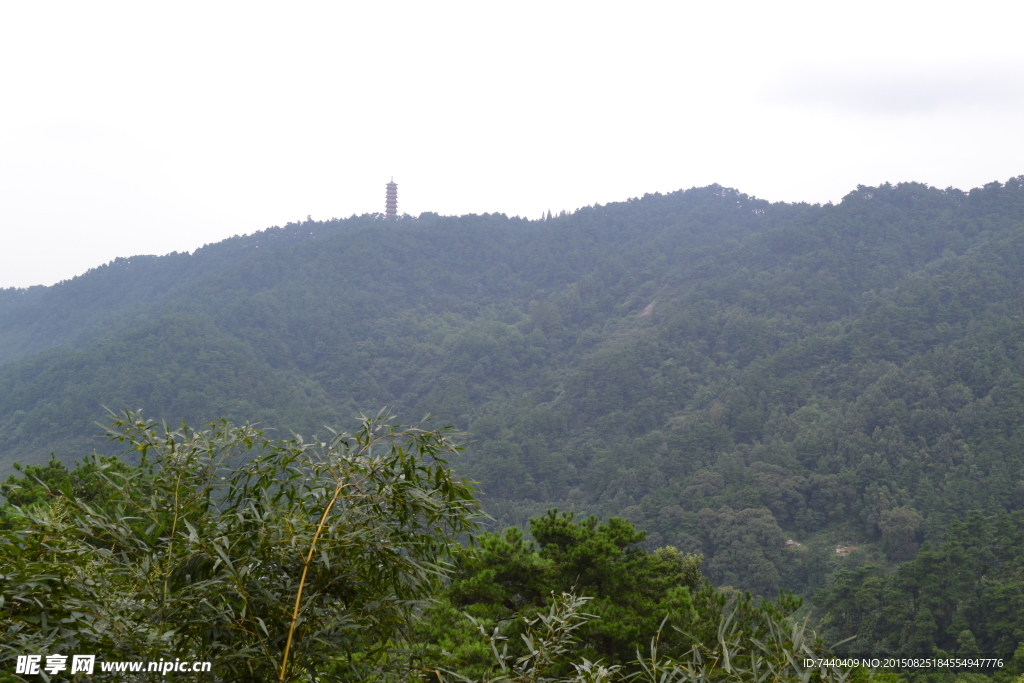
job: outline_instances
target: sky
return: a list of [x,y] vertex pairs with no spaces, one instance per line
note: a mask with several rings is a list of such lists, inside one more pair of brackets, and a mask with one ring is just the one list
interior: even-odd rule
[[395,178],[401,213],[501,213],[528,217],[716,182],[771,201],[836,202],[859,184],[911,181],[964,189],[1024,174],[1024,2],[997,2],[583,2],[231,2],[5,2],[0,7],[0,288],[54,284],[121,256],[194,250],[207,243],[311,217],[315,220],[384,211],[385,183]]

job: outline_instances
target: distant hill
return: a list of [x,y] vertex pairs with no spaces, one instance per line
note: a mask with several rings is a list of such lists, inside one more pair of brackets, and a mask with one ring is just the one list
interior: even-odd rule
[[[149,416],[193,423],[225,417],[308,434],[351,424],[355,413],[387,406],[408,422],[430,413],[471,433],[462,469],[482,483],[488,510],[505,522],[519,523],[550,506],[627,517],[648,531],[649,543],[705,552],[705,573],[717,582],[769,594],[783,587],[809,594],[843,562],[900,561],[974,508],[991,514],[1024,506],[1024,176],[965,192],[910,183],[857,188],[836,205],[769,203],[717,185],[582,209],[542,222],[496,215],[384,219],[376,215],[290,225],[204,247],[195,253],[118,260],[54,287],[0,292],[0,471],[55,455],[69,462],[104,444],[92,437],[104,406],[142,408]],[[833,551],[838,543],[862,548],[845,559]],[[783,548],[787,537],[804,543],[796,550]]]

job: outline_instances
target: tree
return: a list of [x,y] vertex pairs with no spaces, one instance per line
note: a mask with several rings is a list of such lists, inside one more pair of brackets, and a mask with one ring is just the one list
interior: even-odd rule
[[0,495],[4,496],[8,505],[14,505],[24,507],[45,501],[51,491],[57,491],[70,481],[70,475],[65,465],[56,459],[51,452],[51,457],[47,465],[29,465],[23,468],[20,464],[15,463],[14,467],[22,476],[10,475],[6,481],[0,484]]
[[912,508],[904,506],[881,512],[879,526],[882,532],[882,541],[885,552],[893,561],[901,561],[912,559],[920,546],[917,542],[923,521],[922,516]]
[[[649,553],[637,546],[645,537],[629,521],[614,517],[601,524],[594,516],[578,522],[572,514],[550,510],[547,514],[530,520],[530,530],[536,542],[527,541],[522,531],[513,527],[499,534],[482,534],[473,547],[462,548],[456,559],[452,583],[418,628],[418,640],[429,645],[425,658],[469,676],[484,677],[494,668],[490,654],[473,636],[473,629],[458,625],[464,611],[488,629],[503,626],[511,655],[526,656],[520,630],[523,624],[545,611],[552,595],[571,593],[588,598],[587,611],[598,617],[578,627],[577,655],[612,665],[624,665],[635,659],[638,646],[643,649],[663,618],[670,615],[673,625],[692,628],[695,614],[720,609],[713,601],[714,589],[705,585],[699,570],[701,558],[667,547]],[[563,675],[569,671],[568,661],[560,664]]]
[[716,583],[730,585],[765,596],[777,593],[780,585],[780,575],[773,560],[778,561],[783,543],[782,533],[770,511],[766,509],[749,509],[735,510],[726,506],[716,511],[706,508],[699,513],[699,521],[705,540],[705,549],[713,557],[708,566],[708,573]]
[[871,672],[853,667],[836,667],[821,662],[828,654],[817,635],[808,628],[808,620],[796,621],[786,615],[800,603],[784,597],[778,605],[752,599],[750,595],[716,593],[712,602],[717,609],[704,611],[701,633],[681,655],[666,654],[663,647],[670,629],[665,618],[649,641],[646,656],[638,647],[629,667],[593,662],[580,654],[580,631],[599,617],[581,610],[589,607],[587,598],[568,593],[550,595],[547,608],[532,618],[520,615],[516,620],[526,647],[522,656],[509,655],[508,639],[500,625],[489,631],[478,619],[468,616],[496,664],[489,673],[471,677],[439,668],[421,671],[418,680],[452,683],[597,683],[615,681],[649,683],[772,681],[815,681],[819,683],[841,683],[857,681],[891,681],[898,678],[892,674]]
[[128,411],[113,420],[110,436],[141,456],[141,465],[127,469],[98,464],[106,491],[90,503],[75,496],[69,486],[46,510],[17,509],[11,528],[0,535],[1,623],[8,625],[0,649],[0,666],[12,671],[14,656],[28,652],[91,652],[110,659],[189,659],[213,661],[220,679],[237,681],[300,680],[315,672],[318,680],[350,680],[358,670],[385,666],[407,633],[415,612],[441,584],[458,537],[474,529],[476,510],[471,484],[453,475],[444,458],[459,448],[444,431],[397,427],[384,415],[366,419],[354,434],[338,433],[328,442],[274,441],[255,428],[216,423],[206,430],[162,428]]
[[84,502],[93,502],[104,491],[104,482],[101,472],[122,472],[129,469],[124,463],[112,457],[91,455],[69,472],[66,466],[52,455],[46,466],[30,465],[23,467],[17,463],[13,466],[22,476],[11,475],[0,486],[0,494],[7,500],[0,508],[0,526],[10,526],[9,517],[18,515],[12,508],[16,507],[23,509],[48,505],[59,497],[67,497]]
[[827,641],[834,642],[855,638],[838,649],[844,654],[869,652],[918,655],[939,651],[965,656],[977,653],[990,653],[1009,660],[1002,674],[1024,673],[1024,649],[1016,659],[1024,629],[1024,543],[1024,517],[1018,512],[989,518],[979,511],[970,511],[963,520],[951,520],[945,540],[937,547],[926,541],[914,559],[899,564],[891,573],[876,564],[836,571],[814,601],[823,614],[821,625]]

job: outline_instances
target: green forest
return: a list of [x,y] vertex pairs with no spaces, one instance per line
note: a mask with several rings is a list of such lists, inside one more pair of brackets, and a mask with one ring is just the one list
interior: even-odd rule
[[[33,524],[70,524],[88,544],[103,546],[85,512],[117,481],[163,476],[138,446],[141,432],[111,440],[110,414],[205,429],[214,419],[257,431],[270,443],[329,448],[339,433],[359,434],[360,415],[395,414],[403,424],[452,425],[460,451],[447,460],[467,512],[440,536],[437,571],[405,600],[393,585],[374,588],[401,602],[391,620],[328,664],[375,679],[390,665],[452,671],[473,680],[514,675],[539,633],[579,656],[557,655],[545,676],[633,676],[653,661],[652,637],[678,672],[700,666],[692,658],[733,627],[755,641],[788,628],[786,646],[855,654],[998,656],[1007,664],[995,677],[1010,680],[1024,671],[1024,176],[966,191],[908,183],[857,188],[834,205],[771,203],[716,185],[583,208],[536,221],[496,214],[305,221],[209,245],[193,253],[119,259],[55,286],[0,290],[0,474],[3,484],[5,552],[28,541]],[[136,556],[169,563],[170,527]],[[214,482],[245,471],[248,456],[235,453]],[[115,487],[131,506],[154,483]],[[3,618],[36,627],[23,605]],[[14,555],[0,553],[0,574],[10,575]],[[597,661],[616,671],[577,673]],[[800,624],[807,628],[807,644],[792,645]],[[301,681],[320,653],[293,673]],[[222,496],[227,483],[202,485]],[[8,611],[16,596],[0,587]]]

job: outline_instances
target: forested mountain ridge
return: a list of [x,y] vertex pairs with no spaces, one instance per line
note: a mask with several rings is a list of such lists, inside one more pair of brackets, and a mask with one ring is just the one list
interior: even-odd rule
[[193,253],[174,253],[163,256],[138,256],[118,259],[51,287],[36,286],[24,289],[12,288],[0,289],[0,365],[54,346],[80,346],[88,342],[90,330],[100,335],[120,314],[137,314],[140,308],[157,302],[175,289],[203,274],[226,266],[247,255],[249,251],[263,248],[265,252],[309,238],[309,231],[272,228],[251,236],[230,238],[219,243],[207,245]]
[[[36,384],[25,379],[59,362],[99,368],[108,362],[142,377],[129,392],[97,391],[90,410],[74,415],[80,419],[74,429],[58,428],[62,435],[90,433],[100,404],[134,401],[163,416],[204,420],[211,410],[244,419],[252,417],[221,403],[165,396],[166,382],[179,389],[182,383],[179,362],[191,363],[191,350],[187,359],[165,356],[142,359],[149,347],[134,338],[155,342],[159,334],[144,333],[144,329],[171,330],[181,324],[198,325],[211,334],[225,333],[244,343],[236,350],[268,372],[299,373],[333,385],[346,420],[353,412],[350,402],[373,409],[382,404],[410,407],[399,388],[413,366],[400,379],[394,366],[362,367],[363,356],[380,361],[367,346],[391,333],[388,326],[444,337],[477,318],[485,307],[511,307],[509,315],[522,317],[532,294],[572,273],[598,269],[617,243],[629,243],[631,231],[643,230],[629,204],[589,210],[604,217],[583,237],[550,227],[560,221],[532,223],[493,215],[444,219],[431,215],[388,223],[373,215],[341,221],[296,224],[206,247],[195,254],[120,260],[50,289],[6,292],[8,301],[30,300],[21,305],[8,304],[0,334],[0,347],[13,348],[30,338],[36,351],[73,339],[47,360],[26,361],[16,369],[8,363],[9,377],[29,395],[18,398],[11,411],[54,406]],[[669,223],[668,233],[680,217],[679,204],[689,213],[726,210],[726,217],[739,211],[718,201],[713,190],[701,201],[665,198],[650,218]],[[737,230],[720,216],[713,221],[703,214],[691,219],[688,229],[714,241],[716,224]],[[315,430],[322,421],[285,419],[276,424]],[[268,255],[267,235],[295,246]],[[132,362],[118,355],[116,348],[129,348],[141,359]],[[47,429],[48,418],[30,428],[35,440]],[[19,439],[16,451],[41,453],[47,446],[28,447]],[[199,395],[210,388],[204,382],[188,390]],[[80,382],[63,370],[56,381]],[[204,335],[188,337],[202,346]],[[643,239],[634,250],[652,247]]]
[[[647,531],[649,543],[705,553],[704,572],[716,582],[771,594],[780,587],[813,592],[839,564],[909,560],[926,538],[940,543],[951,521],[977,509],[989,515],[1024,508],[1024,361],[1020,345],[1024,327],[1024,178],[962,192],[910,183],[859,188],[835,205],[770,204],[718,185],[583,209],[542,222],[495,215],[384,220],[376,216],[297,224],[230,241],[230,255],[150,257],[44,289],[0,295],[0,348],[12,359],[0,367],[0,456],[4,464],[83,456],[102,405],[140,407],[152,416],[196,422],[222,416],[310,433],[386,404],[409,420],[429,412],[470,431],[474,440],[460,466],[481,482],[489,511],[514,523],[554,506],[629,518]],[[61,312],[87,301],[101,302],[77,319]],[[860,547],[844,559],[833,551],[839,543]],[[797,549],[782,548],[787,536],[804,543]],[[280,236],[272,251],[257,240]]]

